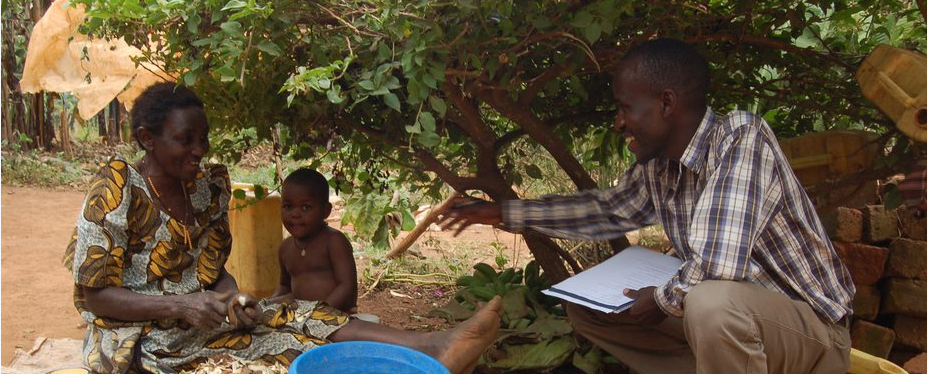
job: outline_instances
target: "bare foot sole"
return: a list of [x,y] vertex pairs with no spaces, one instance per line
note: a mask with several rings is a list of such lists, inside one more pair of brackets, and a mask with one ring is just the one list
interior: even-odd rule
[[502,306],[501,299],[497,296],[489,302],[473,316],[456,327],[452,330],[434,335],[433,338],[443,340],[437,344],[440,348],[435,356],[452,374],[466,374],[472,372],[480,356],[490,344],[494,342],[497,336]]

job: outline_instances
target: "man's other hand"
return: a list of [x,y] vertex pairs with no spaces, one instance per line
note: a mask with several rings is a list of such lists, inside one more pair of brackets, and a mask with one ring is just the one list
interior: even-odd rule
[[625,296],[635,300],[629,311],[629,315],[638,323],[644,325],[656,325],[663,321],[667,316],[659,307],[654,297],[655,287],[651,286],[636,290],[628,289],[624,289],[623,293]]

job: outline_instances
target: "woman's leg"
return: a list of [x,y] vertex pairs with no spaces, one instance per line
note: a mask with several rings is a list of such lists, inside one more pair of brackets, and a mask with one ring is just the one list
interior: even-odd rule
[[496,339],[501,311],[501,299],[496,297],[484,306],[472,317],[450,330],[434,332],[418,332],[401,330],[378,324],[357,320],[353,320],[327,337],[332,341],[375,341],[400,345],[415,349],[434,357],[454,374],[468,373],[472,371],[481,354]]

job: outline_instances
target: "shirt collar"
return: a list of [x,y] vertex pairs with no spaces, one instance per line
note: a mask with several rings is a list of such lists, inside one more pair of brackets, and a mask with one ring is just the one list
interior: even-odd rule
[[716,126],[716,116],[711,108],[706,107],[706,111],[698,127],[696,132],[685,150],[681,158],[681,164],[694,172],[700,172],[706,161],[706,154],[709,149],[709,136],[711,132]]

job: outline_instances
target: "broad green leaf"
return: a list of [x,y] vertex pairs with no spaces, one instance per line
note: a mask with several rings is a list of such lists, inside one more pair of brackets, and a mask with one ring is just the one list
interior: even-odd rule
[[188,72],[184,74],[184,82],[186,86],[193,86],[196,81],[196,76],[193,72]]
[[368,80],[363,80],[359,82],[358,81],[358,86],[364,89],[369,91],[373,91],[374,89],[374,85],[372,81]]
[[432,95],[433,96],[429,96],[429,103],[432,109],[438,113],[440,117],[445,117],[447,108],[445,102],[440,97]]
[[335,85],[332,88],[327,91],[326,92],[327,99],[334,104],[339,104],[343,102],[344,98],[341,96],[339,86]]
[[436,133],[432,132],[424,132],[417,137],[419,143],[426,147],[430,148],[435,146],[440,143],[441,139]]
[[199,26],[201,22],[201,19],[198,13],[194,13],[188,17],[186,21],[186,26],[188,31],[192,34],[197,34]]
[[600,38],[602,31],[600,24],[597,22],[591,22],[587,27],[583,28],[583,32],[586,39],[591,44],[596,42]]
[[575,344],[572,338],[560,338],[553,340],[547,340],[532,344],[508,345],[504,346],[502,350],[506,353],[506,357],[495,361],[488,362],[489,366],[496,369],[501,369],[505,371],[528,370],[546,370],[558,367],[568,359],[575,349]]
[[388,94],[383,95],[384,101],[385,104],[398,112],[402,111],[401,110],[401,106],[400,102],[398,98],[395,94],[391,93],[386,93]]
[[575,352],[572,358],[572,364],[586,374],[598,374],[602,365],[602,353],[600,349],[594,346],[585,354],[582,354],[578,351]]
[[586,27],[592,22],[593,18],[589,12],[585,11],[580,11],[575,17],[571,23],[574,26],[581,29]]
[[224,11],[245,8],[248,4],[247,2],[239,0],[231,0],[220,10]]
[[428,74],[426,74],[422,76],[422,80],[425,85],[433,89],[437,89],[437,83],[436,79],[432,76]]
[[422,131],[420,123],[418,121],[412,125],[409,125],[405,126],[406,131],[411,134],[418,134],[422,133]]
[[241,23],[234,21],[228,21],[230,22],[225,22],[220,25],[220,28],[227,34],[231,36],[239,39],[244,38],[244,34]]
[[402,230],[406,231],[410,231],[414,229],[416,225],[416,222],[410,211],[408,209],[404,209],[401,213],[402,217],[402,221],[401,226],[402,226]]
[[258,49],[273,56],[280,56],[283,52],[275,43],[269,40],[262,40],[257,46]]
[[433,116],[430,112],[422,112],[419,117],[419,122],[424,132],[430,132],[434,133],[436,129],[435,120]]

